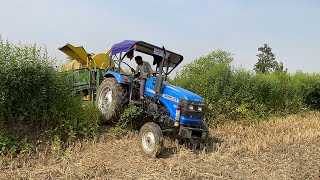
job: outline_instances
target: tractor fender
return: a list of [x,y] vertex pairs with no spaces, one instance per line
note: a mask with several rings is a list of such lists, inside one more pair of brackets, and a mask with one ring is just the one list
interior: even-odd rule
[[114,78],[118,83],[125,84],[130,84],[131,81],[129,76],[122,75],[118,73],[110,71],[107,71],[105,75],[104,76],[105,78],[110,77]]

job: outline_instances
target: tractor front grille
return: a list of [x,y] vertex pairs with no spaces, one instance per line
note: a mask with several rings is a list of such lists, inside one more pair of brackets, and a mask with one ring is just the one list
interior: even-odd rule
[[[200,102],[190,101],[183,99],[181,101],[181,116],[183,116],[187,118],[198,119],[202,119],[204,114],[203,112],[204,106],[204,104]],[[193,106],[193,110],[190,110],[189,106]],[[200,112],[199,107],[203,108],[202,109]]]
[[198,112],[189,110],[185,110],[181,109],[181,116],[183,116],[187,118],[198,119],[202,119],[203,117],[203,112]]

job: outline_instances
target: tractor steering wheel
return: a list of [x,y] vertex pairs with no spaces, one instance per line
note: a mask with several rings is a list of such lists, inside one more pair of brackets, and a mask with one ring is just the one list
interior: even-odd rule
[[[131,69],[133,68],[128,64],[125,62],[120,62],[126,65],[130,68],[130,75],[132,75]],[[113,60],[117,66],[118,64],[119,66],[119,60]],[[123,73],[125,73],[126,73],[126,72],[122,70],[122,67],[121,69]],[[128,74],[124,74],[126,75]]]

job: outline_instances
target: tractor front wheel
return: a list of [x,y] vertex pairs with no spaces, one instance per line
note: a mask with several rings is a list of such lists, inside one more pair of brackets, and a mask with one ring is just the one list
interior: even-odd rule
[[162,132],[160,128],[156,123],[150,122],[145,124],[144,124],[140,130],[139,136],[140,142],[140,146],[145,155],[146,155],[149,157],[153,157],[153,158],[159,155],[162,149],[163,145],[163,136]]

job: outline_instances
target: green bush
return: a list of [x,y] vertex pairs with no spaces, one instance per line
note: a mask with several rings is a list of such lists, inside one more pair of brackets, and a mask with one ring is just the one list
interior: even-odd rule
[[109,133],[113,135],[119,135],[129,132],[127,131],[137,130],[141,127],[144,122],[142,114],[142,109],[132,104],[130,104],[124,111],[121,115],[120,119],[118,121],[115,125],[115,126],[109,129]]
[[299,71],[293,75],[294,82],[299,88],[303,101],[304,104],[309,108],[315,110],[319,110],[320,108],[320,74],[310,74]]
[[135,121],[139,118],[141,118],[142,114],[142,109],[132,104],[127,107],[121,115],[119,122],[118,121],[117,126],[127,127],[132,128],[135,126]]
[[266,74],[258,73],[242,69],[234,69],[230,66],[233,59],[230,53],[224,51],[218,50],[206,56],[202,56],[191,63],[184,66],[174,79],[172,83],[197,93],[205,99],[207,106],[206,110],[209,115],[215,115],[218,121],[222,121],[227,119],[231,120],[259,118],[276,115],[284,115],[299,112],[307,108],[320,109],[320,74],[310,74],[299,72],[292,74],[284,72],[275,72]]
[[27,142],[27,139],[20,139],[16,136],[10,135],[0,135],[0,154],[11,153],[9,154],[14,155],[18,152],[27,153],[32,151],[33,145]]
[[88,136],[92,135],[96,132],[100,118],[97,110],[90,106],[86,106],[82,105],[81,98],[73,94],[72,86],[69,78],[57,72],[54,67],[54,60],[48,56],[46,50],[35,45],[29,45],[13,44],[7,41],[3,41],[0,36],[0,67],[1,71],[0,76],[0,134],[16,133],[20,138],[26,136],[29,131],[38,131],[32,134],[42,134],[39,132],[49,131],[59,135],[65,139],[71,139],[77,136]]

